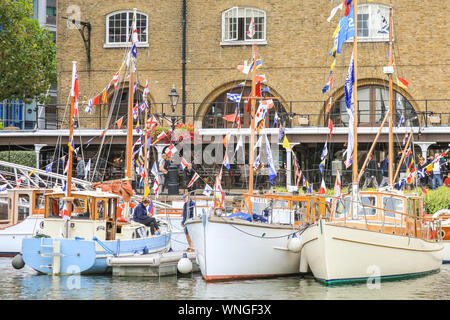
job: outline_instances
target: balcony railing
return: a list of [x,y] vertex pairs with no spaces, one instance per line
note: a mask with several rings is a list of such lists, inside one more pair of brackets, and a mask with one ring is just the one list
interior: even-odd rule
[[[328,117],[332,119],[334,127],[346,127],[348,123],[348,116],[345,111],[340,109],[337,103],[330,108],[330,112],[326,113],[326,106],[324,101],[288,101],[283,103],[283,107],[277,106],[277,113],[283,126],[287,128],[298,127],[328,127]],[[450,99],[448,100],[422,100],[414,101],[419,111],[406,112],[403,126],[412,127],[431,127],[450,126]],[[65,105],[49,105],[45,106],[47,111],[44,116],[36,119],[19,120],[23,122],[20,126],[16,126],[20,130],[40,129],[47,130],[68,128],[68,113],[64,111]],[[221,110],[226,110],[225,114],[218,112],[214,114],[208,112],[202,117],[195,116],[202,103],[186,103],[185,123],[195,123],[203,128],[232,128],[232,123],[225,120],[221,117],[233,113],[224,108],[228,105],[223,102],[215,102],[208,105],[222,106]],[[84,113],[84,107],[80,105],[80,111],[76,123],[78,129],[105,129],[108,119],[109,105],[96,106],[93,114]],[[358,115],[358,127],[379,127],[384,116],[383,111],[371,112],[367,110],[359,110]],[[151,114],[155,115],[162,119],[165,125],[170,126],[172,119],[172,109],[169,103],[153,103],[151,107]],[[241,111],[242,127],[249,127],[249,114],[245,111]],[[175,119],[178,123],[183,121],[181,114],[180,116],[181,104],[176,107]],[[266,127],[272,127],[274,112],[271,112],[266,121]],[[394,119],[394,126],[397,126],[401,112],[395,112]],[[4,123],[12,123],[18,120],[10,119],[0,119]],[[126,128],[126,119],[122,124],[122,128]],[[302,110],[315,110],[318,112],[306,112]],[[143,113],[140,113],[141,123],[143,123]],[[119,114],[115,113],[114,116],[118,118]],[[39,121],[39,128],[35,125]]]

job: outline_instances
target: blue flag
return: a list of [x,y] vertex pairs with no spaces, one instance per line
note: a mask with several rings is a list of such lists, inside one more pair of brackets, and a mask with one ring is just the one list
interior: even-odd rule
[[354,6],[352,5],[349,12],[348,16],[344,16],[339,22],[340,26],[336,51],[337,53],[341,53],[342,45],[349,39],[354,37],[355,33]]

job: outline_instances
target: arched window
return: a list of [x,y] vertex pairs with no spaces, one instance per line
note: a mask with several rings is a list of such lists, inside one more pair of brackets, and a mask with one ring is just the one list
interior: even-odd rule
[[[358,126],[379,126],[384,119],[385,113],[389,111],[389,91],[387,87],[376,85],[358,87]],[[410,102],[402,95],[399,92],[393,91],[393,103],[394,115],[393,120],[395,128],[403,113],[405,120],[404,126],[418,126],[419,123],[417,115]],[[346,110],[345,95],[336,100],[335,104],[330,112],[334,125],[347,126],[348,124],[348,115]]]
[[[203,128],[233,128],[233,122],[230,122],[223,119],[223,116],[234,114],[236,107],[236,103],[226,98],[228,97],[226,92],[220,95],[210,104],[206,113],[203,119]],[[268,112],[265,125],[266,128],[272,127],[276,110],[281,119],[286,113],[283,106],[279,102],[278,100],[273,100],[274,105]],[[249,128],[251,119],[249,114],[246,110],[248,99],[241,99],[239,105],[241,121],[241,128]],[[242,93],[242,97],[249,97],[251,92],[251,87],[245,87]],[[272,95],[265,92],[262,94],[267,97],[271,97]],[[256,102],[257,107],[260,102]],[[236,124],[234,126],[236,129]]]
[[[109,46],[114,47],[119,46],[126,46],[131,44],[131,40],[133,15],[133,11],[120,11],[109,14],[106,18],[106,42],[105,46]],[[136,26],[138,33],[139,43],[138,41],[138,46],[144,46],[148,45],[148,16],[143,13],[137,13],[136,18]]]
[[[234,7],[227,10],[222,13],[222,44],[245,44],[251,42],[265,42],[266,38],[266,15],[265,11],[254,8]],[[247,34],[252,18],[255,23],[255,33],[253,37],[249,37]]]

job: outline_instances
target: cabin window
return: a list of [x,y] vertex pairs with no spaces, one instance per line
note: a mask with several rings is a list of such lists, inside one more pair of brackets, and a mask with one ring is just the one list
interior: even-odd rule
[[[402,199],[386,196],[384,197],[383,198],[383,208],[387,210],[402,212],[404,211],[403,206],[403,201]],[[385,212],[385,216],[390,217],[395,217],[396,214],[394,212],[384,211]]]
[[[266,37],[266,15],[265,11],[253,8],[234,7],[227,10],[222,13],[222,40],[221,45],[234,44],[262,43],[265,43]],[[255,24],[255,33],[253,37],[249,37],[247,33],[252,19],[252,17]]]
[[78,219],[90,219],[92,210],[91,205],[91,200],[88,198],[85,199],[79,198],[75,199],[74,198],[73,204],[71,217]]
[[376,214],[376,210],[375,208],[365,207],[366,206],[376,207],[376,197],[374,196],[362,196],[361,199],[361,201],[363,205],[363,207],[359,209],[358,215],[360,216],[364,216],[364,215],[368,216],[372,216]]
[[341,219],[345,217],[343,216],[348,216],[350,211],[351,197],[344,197],[343,199],[339,199],[336,201],[335,218],[336,219]]
[[35,194],[35,209],[43,209],[45,206],[45,198],[44,194]]
[[29,215],[30,213],[30,196],[26,194],[20,194],[18,200],[18,222],[25,220]]
[[[132,11],[122,11],[109,14],[106,18],[106,42],[105,47],[123,47],[131,44],[133,13]],[[143,13],[137,13],[136,26],[138,33],[138,40],[137,46],[148,46],[148,16]]]
[[8,202],[8,198],[0,198],[0,221],[9,221],[9,215]]
[[97,220],[103,220],[105,219],[105,215],[107,211],[106,202],[105,200],[97,200],[97,208],[96,206],[97,214]]

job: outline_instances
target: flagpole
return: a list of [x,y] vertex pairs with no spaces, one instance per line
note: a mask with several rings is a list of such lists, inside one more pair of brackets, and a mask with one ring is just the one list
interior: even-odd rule
[[[389,77],[389,110],[390,114],[389,129],[389,185],[392,189],[394,183],[393,174],[394,166],[393,162],[394,162],[393,134],[393,105],[392,101],[393,93],[393,73],[391,73]],[[392,55],[392,6],[390,7],[389,28],[389,67],[392,68],[392,60],[393,62]]]
[[354,85],[353,89],[354,111],[353,132],[354,142],[353,151],[352,170],[353,176],[352,199],[352,215],[357,214],[357,205],[356,198],[358,191],[359,187],[358,176],[358,143],[357,136],[358,116],[357,83],[358,78],[357,74],[357,61],[358,63],[357,54],[357,34],[358,30],[357,19],[357,12],[358,0],[354,0],[354,19],[355,31],[353,45],[353,53],[354,57],[353,61],[354,67]]
[[[255,118],[254,120],[255,112],[256,100],[252,98],[251,103],[251,111],[250,109],[251,117],[251,128],[250,145],[249,174],[249,210],[248,214],[252,217],[252,210],[253,206],[251,198],[253,194],[253,174],[254,152],[255,134],[254,130],[255,124]],[[253,50],[252,85],[252,92],[251,97],[255,97],[256,93],[256,44],[252,44]]]
[[[133,138],[132,134],[133,126],[133,111],[134,91],[134,87],[136,67],[136,62],[131,52],[129,57],[130,61],[130,68],[129,91],[129,97],[127,129],[126,157],[126,174],[125,179],[129,181],[131,186],[131,158],[133,150],[132,151],[133,146],[132,142]],[[136,13],[138,9],[134,8],[132,25],[134,30],[136,26]],[[129,207],[129,202],[125,202],[123,212],[124,214],[128,215]],[[133,40],[133,34],[132,37]]]
[[[133,113],[134,87],[136,67],[136,63],[134,58],[130,54],[130,69],[129,92],[128,119],[127,130],[128,128],[127,135],[127,141],[126,148],[127,152],[126,157],[127,155],[126,162],[126,178],[131,180],[131,166],[132,144],[133,117],[132,115]],[[137,9],[134,7],[133,20],[133,29],[136,24],[136,13]]]
[[144,183],[144,195],[146,196],[149,194],[146,194],[148,188],[148,159],[147,155],[148,151],[148,145],[147,147],[148,142],[148,138],[147,121],[148,113],[148,109],[146,106],[145,111],[144,130],[145,135],[144,142],[145,143],[144,150],[145,154],[144,169],[145,174]]
[[[73,139],[73,121],[74,109],[75,99],[74,84],[76,72],[77,64],[76,60],[71,63],[73,64],[72,75],[72,87],[70,100],[70,104],[69,137],[69,143],[71,143],[71,139]],[[67,197],[71,197],[71,188],[72,172],[73,156],[73,152],[69,147],[68,162],[69,162],[68,166],[69,170],[68,169],[67,190]],[[71,211],[70,205],[68,209],[69,211],[69,218],[70,216],[70,209]]]

